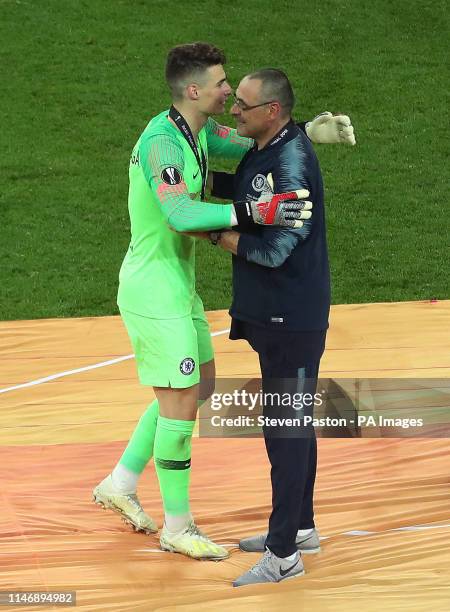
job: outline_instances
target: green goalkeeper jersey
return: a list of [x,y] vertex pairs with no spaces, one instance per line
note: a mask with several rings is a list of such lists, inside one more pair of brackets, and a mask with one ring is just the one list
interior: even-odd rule
[[[230,226],[232,206],[201,202],[202,173],[195,155],[188,142],[180,131],[168,118],[168,111],[164,111],[151,120],[141,135],[132,152],[129,168],[129,192],[128,205],[131,224],[131,241],[120,271],[119,281],[118,304],[121,309],[152,318],[175,318],[190,315],[195,293],[195,238],[179,233],[184,232],[220,229]],[[240,160],[253,144],[252,140],[237,136],[236,130],[220,125],[210,118],[198,135],[197,144],[200,159],[204,157],[207,169],[208,155]]]

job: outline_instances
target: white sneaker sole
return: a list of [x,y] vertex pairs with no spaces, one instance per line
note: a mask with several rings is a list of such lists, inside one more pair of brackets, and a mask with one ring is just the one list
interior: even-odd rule
[[[321,551],[321,547],[316,547],[318,548],[314,548],[303,550],[305,549],[297,548],[297,549],[302,555],[305,554],[315,554],[320,552]],[[263,553],[265,549],[263,548],[256,550],[249,551],[239,545],[239,549],[243,552],[259,553]]]
[[321,551],[321,547],[317,547],[317,548],[311,549],[307,549],[305,550],[300,548],[296,549],[303,555],[304,554],[313,554],[318,553]]
[[246,584],[236,585],[233,582],[233,587],[239,588],[249,586],[253,586],[263,584],[278,584],[286,580],[297,578],[301,577],[305,575],[305,570],[302,570],[302,571],[291,576],[289,576],[285,578],[284,577],[280,580],[276,582],[269,581],[265,582],[250,582]]

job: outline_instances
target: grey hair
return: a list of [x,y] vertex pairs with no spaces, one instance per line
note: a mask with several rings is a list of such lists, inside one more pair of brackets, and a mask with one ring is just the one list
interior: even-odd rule
[[257,79],[261,81],[261,93],[262,101],[278,101],[283,110],[283,114],[290,116],[295,104],[295,98],[293,90],[289,80],[286,74],[282,70],[273,68],[264,68],[246,76],[250,79]]

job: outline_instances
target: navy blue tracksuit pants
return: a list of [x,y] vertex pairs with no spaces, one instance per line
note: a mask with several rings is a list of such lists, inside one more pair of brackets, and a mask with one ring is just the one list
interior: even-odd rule
[[[296,551],[295,539],[298,529],[314,528],[313,496],[317,464],[317,445],[315,431],[312,425],[296,427],[279,425],[275,426],[265,425],[263,429],[267,453],[271,466],[272,508],[266,545],[276,556],[287,557]],[[313,415],[314,402],[310,400],[308,406],[304,405],[302,410],[298,410],[300,394],[313,398],[316,391],[320,360],[325,346],[326,330],[315,332],[281,332],[265,329],[245,322],[233,320],[230,337],[246,339],[259,356],[262,378],[262,388],[265,399],[263,413],[265,417],[298,419],[306,415]],[[284,398],[282,403],[272,400],[275,398]],[[292,398],[290,402],[285,401],[287,397]]]

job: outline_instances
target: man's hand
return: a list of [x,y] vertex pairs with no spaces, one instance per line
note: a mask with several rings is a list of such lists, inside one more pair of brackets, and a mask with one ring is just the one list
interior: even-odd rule
[[324,112],[315,117],[312,121],[306,124],[306,131],[307,135],[313,143],[330,144],[339,143],[355,145],[356,141],[354,133],[354,129],[348,116],[344,115],[334,115],[329,112]]

